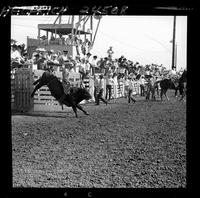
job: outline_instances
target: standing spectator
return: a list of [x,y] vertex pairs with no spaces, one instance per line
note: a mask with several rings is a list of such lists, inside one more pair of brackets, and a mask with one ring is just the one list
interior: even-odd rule
[[134,102],[135,104],[136,101],[133,97],[132,93],[134,88],[132,79],[131,78],[130,76],[128,79],[129,88],[128,86],[128,103],[130,103],[131,99],[133,103]]
[[112,49],[112,47],[111,45],[107,51],[108,55],[108,57],[111,61],[112,60],[112,56],[114,52]]
[[32,64],[31,60],[28,59],[29,55],[28,53],[24,53],[23,59],[24,61],[24,67],[27,68],[31,68],[31,62]]
[[52,54],[51,56],[51,60],[50,60],[52,64],[57,65],[59,64],[59,61],[57,59],[57,54]]
[[97,56],[93,56],[93,59],[91,61],[91,66],[92,70],[91,74],[94,75],[95,74],[95,70],[97,67]]
[[96,88],[94,92],[95,92],[96,104],[97,105],[101,104],[100,103],[100,99],[101,100],[107,105],[107,101],[103,98],[103,93],[104,89],[103,82],[103,75],[100,75],[99,78],[98,86]]
[[36,69],[41,70],[45,69],[44,68],[44,63],[45,65],[44,58],[40,57],[40,55],[39,54],[35,54],[34,56],[35,58],[33,60],[33,64],[36,65]]
[[81,60],[79,72],[81,75],[81,80],[83,81],[85,77],[86,73],[85,75],[86,71],[86,67],[85,58],[82,58]]
[[141,96],[145,96],[145,81],[144,76],[143,74],[140,78],[140,94]]
[[127,76],[125,76],[124,81],[124,91],[125,89],[124,93],[126,99],[128,97],[129,85],[129,81]]
[[105,97],[107,101],[107,99],[110,100],[111,98],[111,93],[112,87],[114,83],[114,81],[112,77],[112,75],[113,74],[109,73],[106,78],[106,97]]
[[67,61],[68,59],[68,50],[63,50],[63,56],[62,54],[63,61]]
[[94,76],[94,96],[95,102],[97,105],[97,94],[99,82],[98,76],[96,73]]
[[[75,71],[75,63],[76,65],[74,58],[73,60],[72,55],[69,56],[70,67],[73,67],[73,71]],[[72,71],[72,68],[71,69]]]
[[46,57],[47,62],[51,60],[51,55],[52,53],[49,49],[45,55],[45,59]]
[[18,46],[16,45],[12,45],[11,54],[11,62],[12,68],[19,67],[23,66],[21,64],[23,60],[21,55],[19,51],[18,50]]
[[62,65],[63,69],[68,62],[69,62],[68,51],[69,50],[63,50],[63,55],[60,56],[59,61],[59,63]]
[[91,61],[92,57],[91,56],[92,54],[88,52],[86,55],[86,58],[85,56],[86,61],[88,61],[91,65]]
[[116,96],[118,91],[117,92],[118,82],[118,74],[116,73],[114,73],[112,77],[113,79],[113,83],[115,86],[114,87],[114,91],[113,89],[114,93],[114,95],[113,93],[114,97]]
[[75,72],[79,73],[77,72],[81,71],[81,62],[80,57],[78,54],[75,58]]
[[86,58],[85,63],[85,71],[89,73],[90,73],[90,70],[91,66],[88,60]]

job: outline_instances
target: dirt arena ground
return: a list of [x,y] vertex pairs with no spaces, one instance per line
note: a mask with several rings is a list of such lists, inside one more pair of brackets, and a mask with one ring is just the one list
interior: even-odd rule
[[82,112],[78,112],[79,118],[76,119],[72,109],[56,112],[37,112],[30,115],[12,115],[12,133],[13,187],[75,187],[88,188],[92,187],[109,188],[160,188],[167,187],[171,188],[186,187],[186,102],[180,101],[169,94],[171,101],[145,101],[144,98],[137,98],[138,102],[129,104],[125,98],[111,100],[109,106],[102,103],[99,107],[92,104],[82,105],[91,115],[85,116]]

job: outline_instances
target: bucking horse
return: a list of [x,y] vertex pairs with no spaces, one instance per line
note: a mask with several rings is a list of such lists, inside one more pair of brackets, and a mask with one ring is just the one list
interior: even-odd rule
[[[52,96],[57,100],[59,100],[62,95],[63,95],[64,91],[62,84],[57,77],[50,72],[49,71],[45,71],[40,78],[33,83],[33,85],[36,85],[31,95],[31,97],[33,97],[36,91],[41,88],[41,87],[46,85],[49,89],[51,93]],[[75,87],[71,87],[70,90],[69,94],[64,95],[66,96],[64,100],[63,99],[63,104],[64,104],[69,107],[73,107],[72,108],[76,116],[77,119],[78,117],[77,112],[77,108],[83,112],[85,113],[83,114],[89,115],[89,113],[85,111],[79,103],[84,100],[88,100],[92,98],[89,92],[84,88]]]

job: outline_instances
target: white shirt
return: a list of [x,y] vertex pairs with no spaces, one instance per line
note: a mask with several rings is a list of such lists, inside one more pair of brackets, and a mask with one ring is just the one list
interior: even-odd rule
[[85,65],[85,70],[90,70],[90,65],[91,64],[87,63]]
[[140,78],[140,83],[141,85],[145,85],[145,79],[144,78]]
[[133,84],[133,81],[129,79],[128,80],[128,87],[131,91],[134,87]]
[[106,85],[113,85],[114,81],[113,78],[109,77],[107,77],[106,80]]
[[93,67],[97,67],[97,58],[96,61],[94,58],[93,60],[92,58],[91,63]]
[[19,52],[20,51],[14,50],[16,51],[12,51],[11,55],[11,59],[15,59],[16,61],[20,63],[20,61],[22,58]]
[[68,59],[68,55],[62,55],[62,57],[63,61],[67,61]]
[[103,79],[99,79],[99,89],[103,89],[104,87]]

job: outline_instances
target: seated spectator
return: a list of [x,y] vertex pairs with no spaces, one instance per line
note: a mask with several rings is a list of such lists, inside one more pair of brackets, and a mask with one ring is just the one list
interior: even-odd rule
[[47,37],[44,35],[40,37],[41,41],[40,39],[41,44],[47,45],[48,43]]
[[73,40],[72,35],[73,34],[68,34],[68,38],[66,38],[65,43],[65,45],[72,45],[73,41],[72,38]]
[[51,37],[49,41],[50,44],[54,44],[55,42],[55,38],[52,34]]

